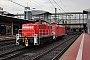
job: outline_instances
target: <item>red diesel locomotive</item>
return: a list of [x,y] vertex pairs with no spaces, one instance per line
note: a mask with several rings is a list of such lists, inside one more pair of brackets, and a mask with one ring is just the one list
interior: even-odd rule
[[[19,45],[29,46],[32,45],[38,45],[46,43],[44,42],[49,42],[56,38],[56,37],[65,35],[65,27],[64,26],[60,26],[56,24],[49,24],[48,22],[41,20],[37,20],[37,21],[29,23],[23,24],[22,25],[22,29],[20,29],[19,30],[19,34],[16,34],[16,44]],[[21,33],[20,31],[21,30]]]

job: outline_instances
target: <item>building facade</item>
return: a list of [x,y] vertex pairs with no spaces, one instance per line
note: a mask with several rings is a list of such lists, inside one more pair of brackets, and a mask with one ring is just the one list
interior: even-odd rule
[[[60,24],[73,24],[86,23],[87,19],[87,14],[83,14],[83,12],[69,12],[65,13],[57,13],[55,18],[55,13],[47,14],[38,14],[34,15],[36,14],[32,15],[32,18],[30,19],[34,20],[37,19],[41,19],[49,22],[52,23],[54,22]],[[24,19],[24,14],[17,14],[17,16],[15,16],[15,18]]]

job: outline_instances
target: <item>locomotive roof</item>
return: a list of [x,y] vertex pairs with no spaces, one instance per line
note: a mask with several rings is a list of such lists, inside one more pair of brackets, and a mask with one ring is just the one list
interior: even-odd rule
[[48,14],[52,14],[50,12],[39,10],[33,10],[31,11],[32,15],[39,15]]
[[[40,19],[36,20],[35,21],[35,22],[39,22]],[[46,21],[44,21],[46,20],[42,20],[40,21],[45,22],[50,23]]]

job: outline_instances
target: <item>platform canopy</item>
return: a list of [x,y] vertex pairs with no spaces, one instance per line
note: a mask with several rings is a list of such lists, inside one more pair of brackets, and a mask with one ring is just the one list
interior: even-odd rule
[[90,8],[88,9],[83,10],[84,15],[85,14],[90,13]]
[[31,22],[31,21],[20,19],[15,18],[11,17],[5,16],[0,15],[0,23],[11,23],[12,22],[16,24],[22,24]]
[[39,10],[33,10],[31,11],[32,15],[39,15],[48,14],[52,14],[50,12]]

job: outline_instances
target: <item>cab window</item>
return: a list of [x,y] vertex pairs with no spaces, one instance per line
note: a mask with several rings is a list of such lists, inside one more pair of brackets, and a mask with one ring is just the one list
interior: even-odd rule
[[54,30],[54,26],[52,26],[52,30]]

